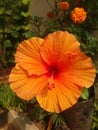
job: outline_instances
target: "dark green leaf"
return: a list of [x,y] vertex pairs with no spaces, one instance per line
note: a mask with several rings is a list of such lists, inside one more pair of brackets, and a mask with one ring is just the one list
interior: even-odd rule
[[6,47],[12,47],[12,44],[10,40],[5,40]]

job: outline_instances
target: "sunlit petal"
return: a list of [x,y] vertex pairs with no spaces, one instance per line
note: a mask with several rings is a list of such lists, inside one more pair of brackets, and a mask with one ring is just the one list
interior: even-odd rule
[[36,96],[40,94],[42,94],[42,93],[47,91],[46,83],[47,79],[47,77],[43,75],[44,76],[38,76],[34,75],[32,76],[28,76],[24,70],[17,65],[13,68],[13,69],[10,75],[9,80],[11,88],[18,96],[24,99],[29,100]]
[[72,91],[71,88],[67,88],[67,86],[65,86],[59,82],[55,85],[55,88],[51,90],[49,90],[47,94],[44,94],[40,96],[37,96],[37,99],[41,107],[46,110],[50,112],[54,112],[58,113],[66,109],[67,109],[76,103],[81,93],[81,89],[78,88],[78,86],[76,90],[76,86],[72,86]]
[[45,39],[43,44],[42,45],[40,49],[41,51],[41,55],[42,57],[46,62],[47,63],[50,65],[52,64],[56,64],[58,60],[59,60],[63,57],[62,56],[69,52],[72,52],[79,51],[79,49],[80,43],[77,41],[75,36],[67,32],[59,31],[52,33],[48,35]]
[[40,46],[44,40],[40,38],[34,37],[32,38],[24,41],[20,44],[19,45],[17,49],[15,57],[16,61],[17,62],[18,62],[20,66],[26,70],[29,75],[35,74],[39,75],[47,72],[47,66],[43,61],[40,56],[39,49]]
[[82,52],[78,52],[80,53],[76,53],[78,54],[74,56],[70,56],[69,61],[70,65],[69,70],[67,68],[67,72],[65,67],[65,72],[63,71],[59,76],[59,81],[61,77],[61,81],[64,74],[64,79],[67,79],[68,81],[73,83],[82,87],[86,87],[89,88],[94,82],[95,77],[96,75],[96,71],[92,62],[91,58],[90,58],[83,53]]

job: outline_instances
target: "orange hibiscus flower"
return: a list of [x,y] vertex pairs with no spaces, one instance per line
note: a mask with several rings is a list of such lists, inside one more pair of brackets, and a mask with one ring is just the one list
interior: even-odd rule
[[34,37],[28,40],[23,41],[18,47],[15,55],[16,65],[12,70],[9,79],[10,85],[13,91],[20,97],[26,100],[29,100],[35,97],[36,97],[41,107],[50,112],[56,112],[58,113],[70,107],[76,103],[81,94],[82,88],[84,87],[88,88],[93,84],[96,72],[94,67],[90,58],[80,51],[80,43],[77,41],[75,36],[66,32],[61,31],[57,31],[48,35],[45,39],[37,38],[39,37]]

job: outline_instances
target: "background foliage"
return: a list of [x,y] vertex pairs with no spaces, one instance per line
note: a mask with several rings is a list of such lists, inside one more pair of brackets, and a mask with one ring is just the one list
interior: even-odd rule
[[9,62],[13,62],[13,58],[14,52],[18,43],[24,39],[25,39],[31,36],[29,29],[30,29],[29,18],[30,20],[30,15],[28,11],[29,4],[29,0],[0,0],[0,65],[2,66],[6,66]]
[[26,107],[26,102],[18,97],[16,95],[13,91],[12,93],[12,90],[11,90],[9,85],[7,84],[0,84],[0,107],[6,109],[11,109],[12,108],[18,111],[25,111]]

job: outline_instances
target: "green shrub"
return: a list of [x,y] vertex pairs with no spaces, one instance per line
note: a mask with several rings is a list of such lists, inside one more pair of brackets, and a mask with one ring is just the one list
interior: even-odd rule
[[11,90],[9,85],[7,84],[1,84],[0,87],[0,107],[8,109],[12,108],[16,110],[20,110],[18,111],[23,110],[25,111],[26,107],[26,101],[23,100],[16,96],[16,94]]
[[18,43],[24,39],[25,39],[31,36],[31,34],[29,30],[30,28],[29,19],[30,21],[30,15],[28,11],[28,7],[29,7],[30,0],[0,0],[0,63],[3,67],[4,66],[9,62],[13,62],[14,61],[13,58],[14,52]]

